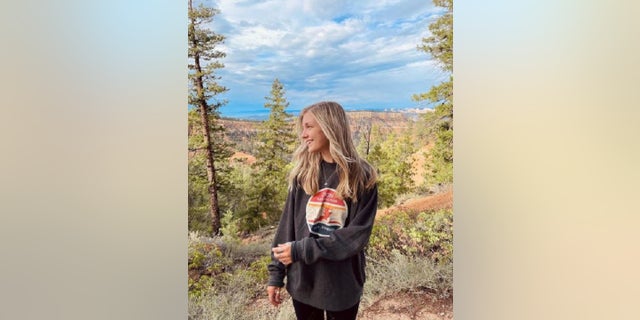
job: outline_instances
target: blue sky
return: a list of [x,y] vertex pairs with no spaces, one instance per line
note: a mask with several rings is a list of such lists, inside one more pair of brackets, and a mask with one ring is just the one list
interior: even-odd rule
[[221,48],[228,56],[222,60],[226,67],[219,71],[220,83],[230,90],[220,98],[228,99],[228,104],[221,109],[223,114],[240,109],[262,109],[274,78],[278,78],[284,85],[290,109],[298,110],[307,105],[322,100],[335,100],[348,109],[412,108],[419,105],[411,100],[412,94],[426,91],[446,77],[429,55],[416,49],[422,38],[429,35],[428,26],[443,12],[428,0],[414,1],[334,1],[248,0],[244,1],[214,0],[209,3],[221,11],[214,19],[212,29],[227,37]]

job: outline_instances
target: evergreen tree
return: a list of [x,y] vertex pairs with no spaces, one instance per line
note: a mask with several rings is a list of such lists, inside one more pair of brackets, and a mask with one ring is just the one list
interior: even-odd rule
[[197,8],[193,7],[192,0],[188,0],[188,39],[189,77],[190,81],[189,90],[189,105],[194,106],[200,118],[199,130],[203,141],[198,145],[191,144],[190,149],[202,153],[206,167],[207,183],[207,190],[209,198],[209,211],[211,219],[211,231],[215,234],[219,234],[220,224],[220,210],[218,193],[220,184],[217,170],[218,163],[226,160],[224,156],[228,157],[225,145],[218,143],[223,141],[223,127],[217,123],[219,116],[219,108],[225,103],[216,99],[210,104],[212,98],[228,89],[216,83],[219,78],[214,72],[224,66],[219,60],[226,55],[215,48],[224,41],[224,36],[217,34],[207,28],[206,24],[210,23],[219,11],[202,5]]
[[[413,159],[412,155],[416,151],[410,136],[409,130],[399,137],[395,133],[391,133],[385,136],[385,140],[380,143],[375,143],[366,158],[377,170],[378,174],[379,201],[380,207],[387,207],[395,203],[396,198],[400,195],[407,193],[413,190]],[[376,136],[383,137],[380,133],[376,131]]]
[[[453,78],[451,74],[448,80],[432,87],[427,93],[417,94],[412,97],[416,102],[425,100],[437,104],[433,113],[428,113],[424,120],[434,125],[435,145],[431,152],[431,163],[427,171],[427,180],[436,183],[447,183],[453,181]],[[422,39],[422,44],[417,48],[429,54],[437,60],[443,71],[451,73],[453,69],[453,0],[433,0],[434,5],[446,8],[446,12],[428,27],[432,35]]]
[[258,143],[256,155],[256,161],[253,166],[255,170],[255,177],[246,206],[246,211],[242,214],[244,226],[240,229],[250,230],[258,227],[262,222],[271,223],[277,221],[282,211],[287,191],[287,173],[296,136],[294,132],[290,114],[285,111],[289,104],[284,95],[284,85],[276,78],[273,82],[270,96],[265,97],[266,101],[264,106],[270,110],[269,118],[262,123],[258,135]]
[[[188,224],[189,230],[196,230],[209,233],[213,232],[211,220],[211,198],[207,171],[203,129],[201,116],[197,109],[188,111],[188,144],[189,148],[188,169]],[[227,159],[232,155],[231,145],[225,141],[222,131],[212,131],[211,136],[213,141],[212,146],[216,167],[216,187],[220,212],[226,212],[233,204],[237,194],[236,181],[232,181],[234,177],[234,172]]]

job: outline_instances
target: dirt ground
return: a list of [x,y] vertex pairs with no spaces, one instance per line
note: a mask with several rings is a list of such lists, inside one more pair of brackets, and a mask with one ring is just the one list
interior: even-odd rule
[[361,315],[358,319],[365,320],[383,319],[386,320],[448,320],[453,319],[453,301],[452,297],[445,299],[438,299],[426,292],[403,292],[381,297],[374,303],[363,311]]
[[402,210],[413,210],[417,211],[432,210],[444,209],[453,207],[453,191],[450,187],[450,189],[444,192],[422,197],[410,199],[399,205],[377,211],[377,217],[380,217],[384,215],[395,211]]
[[[363,320],[449,320],[454,319],[453,314],[453,301],[452,297],[445,299],[438,299],[427,292],[402,292],[398,293],[382,296],[370,306],[361,310],[358,319]],[[250,308],[258,308],[262,310],[268,310],[267,312],[275,317],[276,312],[276,308],[271,306],[266,297],[259,297]],[[288,295],[284,289],[283,296],[288,298]],[[289,299],[284,303],[290,303]]]

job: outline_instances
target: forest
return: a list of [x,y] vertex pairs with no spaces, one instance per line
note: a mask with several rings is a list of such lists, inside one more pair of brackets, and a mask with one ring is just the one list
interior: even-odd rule
[[[207,27],[219,10],[201,4],[197,7],[189,0],[188,38],[189,44],[188,179],[188,243],[189,319],[294,319],[294,313],[290,301],[277,308],[270,305],[266,296],[267,269],[274,232],[283,210],[288,185],[287,176],[292,167],[292,153],[300,141],[295,129],[296,118],[287,112],[288,104],[285,85],[275,78],[270,91],[265,93],[264,107],[270,111],[268,119],[260,121],[221,118],[219,109],[225,102],[215,97],[228,90],[221,83],[217,71],[223,67],[225,54],[219,48],[226,38]],[[450,74],[449,79],[420,93],[407,93],[416,101],[427,101],[435,105],[435,109],[420,113],[358,111],[348,113],[354,141],[359,154],[377,169],[379,194],[378,211],[369,244],[367,248],[367,280],[359,314],[360,319],[406,319],[453,319],[453,151],[452,0],[433,0],[435,5],[444,8],[445,12],[429,26],[430,36],[415,44],[417,49],[437,61],[441,69]]]

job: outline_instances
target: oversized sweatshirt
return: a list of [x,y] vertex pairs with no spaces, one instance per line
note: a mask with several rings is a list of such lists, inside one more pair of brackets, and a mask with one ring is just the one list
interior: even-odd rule
[[339,181],[337,175],[335,163],[329,163],[322,161],[319,180],[320,190],[313,195],[307,195],[300,185],[294,186],[288,195],[280,222],[272,246],[276,247],[280,244],[291,242],[292,263],[286,267],[271,254],[272,261],[268,267],[269,273],[268,285],[282,287],[286,276],[286,288],[293,299],[318,308],[331,311],[341,311],[353,306],[360,300],[365,280],[365,256],[364,249],[369,240],[373,225],[377,208],[377,185],[360,193],[357,202],[340,199],[335,190]]

